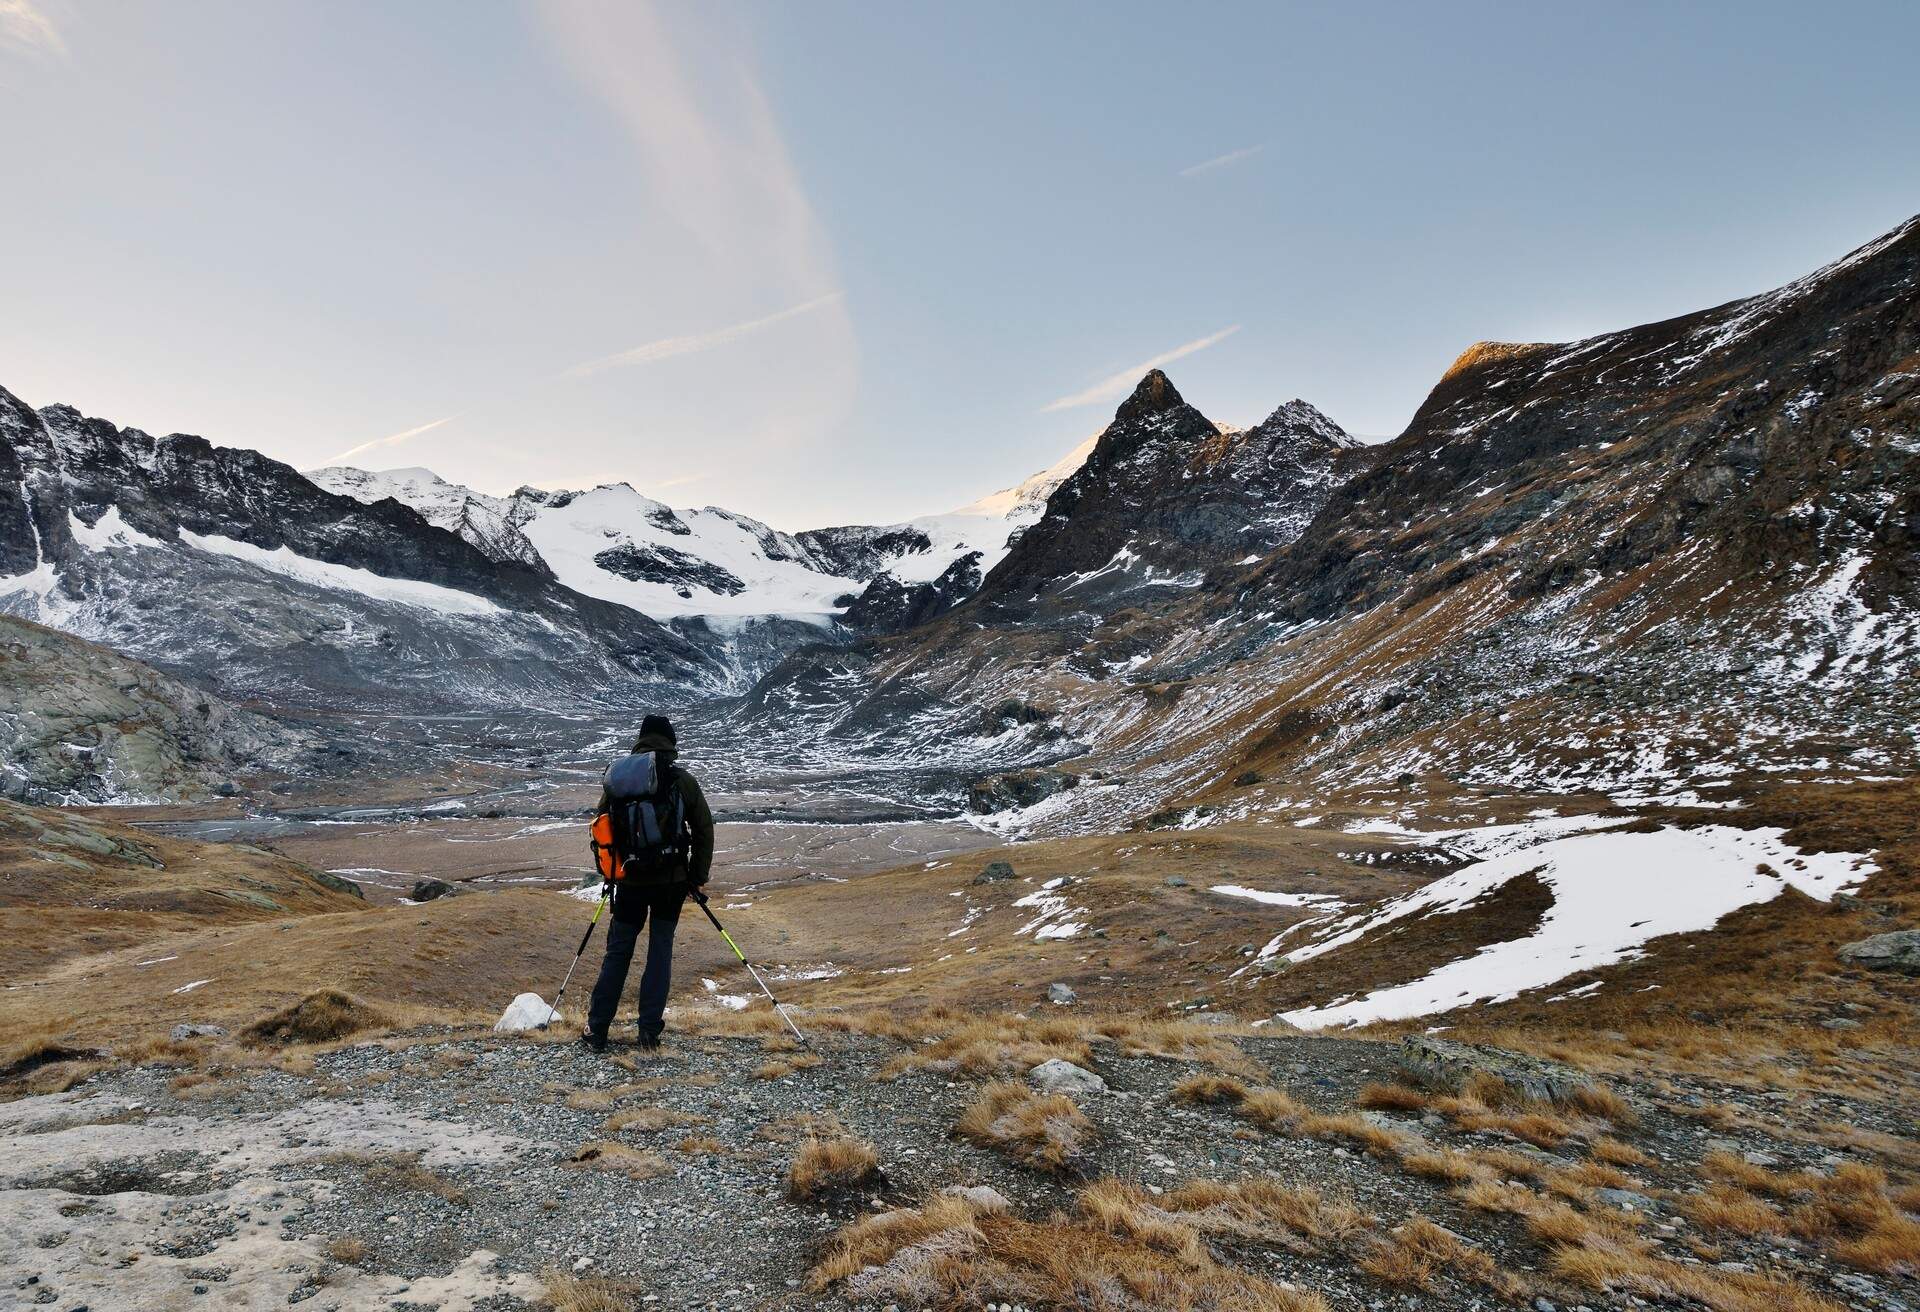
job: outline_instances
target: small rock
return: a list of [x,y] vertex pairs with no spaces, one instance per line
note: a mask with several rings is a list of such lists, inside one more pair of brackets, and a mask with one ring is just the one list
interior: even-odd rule
[[1556,1305],[1543,1296],[1535,1298],[1533,1305],[1534,1312],[1557,1312]]
[[1165,886],[1173,888],[1184,888],[1189,886],[1186,879],[1177,875],[1166,877]]
[[976,886],[1011,880],[1017,875],[1014,868],[1008,861],[996,860],[985,866],[972,882]]
[[1077,1001],[1077,993],[1070,987],[1061,981],[1049,984],[1047,992],[1048,999],[1052,1004],[1060,1006],[1070,1005]]
[[1073,1063],[1055,1057],[1039,1064],[1029,1071],[1029,1080],[1038,1088],[1047,1093],[1105,1093],[1108,1086],[1099,1075]]
[[461,890],[447,881],[433,878],[426,878],[416,881],[409,895],[413,902],[425,902],[459,893]]
[[1614,1188],[1603,1188],[1596,1191],[1596,1198],[1610,1206],[1630,1211],[1651,1212],[1657,1208],[1652,1198],[1644,1194],[1630,1190]]
[[1762,1168],[1772,1168],[1778,1166],[1780,1162],[1779,1158],[1763,1151],[1751,1150],[1742,1153],[1742,1160],[1749,1165]]
[[170,1032],[170,1039],[175,1042],[180,1042],[195,1038],[215,1038],[225,1036],[228,1031],[221,1026],[208,1024],[180,1023],[173,1026]]
[[1861,1022],[1849,1018],[1835,1017],[1821,1021],[1821,1027],[1831,1031],[1842,1031],[1857,1030],[1863,1027]]
[[1012,1205],[1009,1199],[997,1189],[987,1185],[963,1186],[956,1185],[942,1189],[943,1194],[962,1198],[984,1211],[993,1212],[1004,1212],[1010,1210]]

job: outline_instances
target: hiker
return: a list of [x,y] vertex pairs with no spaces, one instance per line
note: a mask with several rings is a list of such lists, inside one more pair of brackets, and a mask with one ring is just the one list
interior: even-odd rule
[[630,754],[608,768],[597,813],[609,820],[604,829],[596,820],[596,831],[610,834],[612,857],[601,859],[601,870],[613,880],[612,918],[602,967],[591,997],[586,1028],[580,1042],[596,1053],[604,1050],[641,930],[651,919],[646,960],[638,991],[638,1044],[647,1050],[659,1047],[670,984],[673,938],[688,890],[708,883],[714,844],[713,816],[695,779],[678,764],[675,727],[665,715],[645,716]]

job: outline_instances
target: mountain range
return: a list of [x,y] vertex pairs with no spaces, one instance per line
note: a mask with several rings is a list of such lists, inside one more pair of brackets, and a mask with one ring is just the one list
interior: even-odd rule
[[[1095,438],[1028,482],[940,517],[788,534],[723,508],[674,509],[623,484],[488,497],[420,470],[295,469],[254,452],[120,428],[58,404],[37,411],[0,390],[0,609],[103,643],[218,694],[283,707],[681,705],[720,698],[735,728],[832,756],[1014,767],[1085,757],[1073,776],[1108,776],[1070,807],[1072,826],[1245,812],[1277,801],[1250,778],[1361,786],[1421,777],[1611,788],[1711,787],[1749,770],[1870,774],[1912,764],[1920,617],[1915,459],[1920,453],[1920,219],[1785,288],[1686,316],[1568,344],[1479,344],[1460,356],[1397,439],[1364,446],[1303,400],[1242,431],[1213,422],[1153,370]],[[1058,789],[1050,784],[984,792],[987,808]]]

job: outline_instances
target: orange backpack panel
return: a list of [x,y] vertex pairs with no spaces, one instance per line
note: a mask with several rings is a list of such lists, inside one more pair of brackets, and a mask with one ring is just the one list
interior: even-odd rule
[[590,846],[597,870],[604,879],[617,882],[622,876],[621,864],[614,850],[611,816],[603,813],[595,818],[590,827]]

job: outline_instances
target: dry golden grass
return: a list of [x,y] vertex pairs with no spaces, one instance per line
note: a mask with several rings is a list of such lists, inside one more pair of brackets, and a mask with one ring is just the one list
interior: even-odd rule
[[358,1265],[365,1258],[369,1247],[357,1237],[346,1236],[333,1239],[323,1250],[329,1259],[343,1265]]
[[787,1191],[790,1198],[801,1201],[860,1188],[875,1182],[880,1176],[878,1157],[872,1145],[862,1140],[844,1138],[812,1138],[803,1142],[792,1158],[787,1174]]
[[[1455,1192],[1469,1208],[1510,1214],[1522,1218],[1529,1232],[1549,1248],[1548,1269],[1561,1280],[1592,1291],[1630,1294],[1646,1300],[1691,1302],[1716,1312],[1839,1312],[1838,1305],[1791,1282],[1769,1276],[1729,1272],[1677,1262],[1658,1254],[1654,1242],[1636,1231],[1634,1218],[1610,1209],[1594,1208],[1582,1211],[1515,1184],[1479,1180]],[[1696,1244],[1704,1261],[1717,1260],[1712,1249]]]
[[1871,1166],[1850,1162],[1837,1168],[1831,1177],[1801,1176],[1807,1186],[1807,1197],[1790,1211],[1787,1222],[1794,1234],[1827,1248],[1840,1260],[1861,1269],[1879,1272],[1920,1270],[1920,1221],[1907,1214],[1889,1193],[1885,1173]]
[[1174,1225],[1148,1217],[1132,1218],[1110,1198],[1093,1206],[1114,1228],[1086,1216],[1057,1216],[1040,1223],[1001,1213],[985,1213],[962,1199],[941,1196],[919,1209],[893,1211],[859,1220],[836,1233],[811,1278],[816,1292],[836,1287],[855,1301],[960,1307],[994,1299],[1025,1304],[1117,1312],[1124,1308],[1162,1308],[1193,1312],[1328,1312],[1320,1295],[1286,1288],[1216,1263],[1203,1249],[1194,1254]]
[[553,1270],[543,1274],[544,1293],[538,1306],[548,1312],[628,1312],[641,1305],[641,1300],[648,1291],[646,1287],[635,1282],[599,1277],[581,1277],[565,1271]]
[[798,1070],[819,1066],[824,1060],[817,1055],[812,1053],[803,1053],[793,1056],[770,1060],[757,1067],[753,1073],[755,1078],[767,1081],[777,1080]]
[[654,1133],[668,1128],[687,1127],[708,1123],[708,1117],[657,1106],[644,1106],[615,1112],[602,1125],[603,1132],[613,1134],[625,1132]]
[[1374,1082],[1366,1085],[1359,1092],[1356,1098],[1357,1105],[1367,1109],[1413,1112],[1425,1110],[1430,1101],[1429,1095],[1422,1091],[1403,1084]]
[[1342,1138],[1350,1141],[1369,1155],[1385,1161],[1397,1161],[1411,1142],[1404,1136],[1376,1125],[1357,1114],[1344,1113],[1331,1115],[1309,1115],[1298,1123],[1300,1132],[1312,1137],[1325,1139]]
[[1654,1165],[1653,1159],[1639,1149],[1617,1138],[1602,1136],[1591,1143],[1589,1151],[1593,1159],[1617,1167],[1629,1167],[1646,1168]]
[[1230,1183],[1202,1180],[1186,1182],[1154,1201],[1157,1206],[1206,1233],[1283,1246],[1295,1251],[1310,1252],[1341,1244],[1364,1232],[1372,1224],[1367,1215],[1346,1201],[1329,1199],[1309,1186],[1291,1186],[1270,1175]]
[[715,1137],[703,1135],[689,1135],[675,1145],[676,1151],[690,1155],[726,1155],[731,1151],[728,1145]]
[[1746,1237],[1783,1234],[1786,1230],[1784,1219],[1778,1210],[1738,1185],[1715,1181],[1700,1193],[1688,1195],[1681,1200],[1681,1211],[1695,1224],[1708,1233],[1739,1235]]
[[1263,1129],[1285,1133],[1294,1131],[1312,1115],[1309,1109],[1284,1090],[1273,1088],[1257,1088],[1249,1091],[1239,1104],[1237,1114]]
[[1084,1066],[1092,1064],[1091,1050],[1079,1026],[1065,1020],[1031,1020],[1013,1016],[960,1017],[944,1031],[887,1062],[875,1076],[890,1081],[918,1068],[976,1078],[987,1078],[1020,1074],[1052,1058]]
[[637,1181],[652,1179],[671,1173],[671,1168],[664,1158],[653,1152],[637,1150],[616,1142],[591,1142],[582,1146],[565,1164],[570,1167],[620,1174]]
[[1078,1170],[1096,1132],[1092,1125],[1065,1094],[1039,1095],[1024,1086],[1010,1082],[995,1082],[984,1087],[976,1100],[963,1113],[955,1128],[955,1134],[981,1147],[993,1149],[1018,1162],[1047,1172],[1064,1173]]
[[809,1137],[831,1138],[838,1137],[851,1137],[851,1132],[835,1114],[802,1111],[786,1114],[755,1129],[754,1137],[777,1143],[791,1143]]
[[1423,1217],[1415,1217],[1384,1236],[1375,1239],[1358,1263],[1360,1269],[1380,1280],[1398,1287],[1431,1290],[1435,1276],[1443,1273],[1458,1280],[1491,1288],[1510,1298],[1517,1298],[1521,1288],[1519,1281],[1501,1270],[1490,1255],[1452,1232]]
[[1197,1072],[1183,1078],[1172,1087],[1171,1095],[1175,1100],[1191,1104],[1217,1106],[1242,1104],[1249,1095],[1248,1086],[1238,1079],[1212,1072]]
[[1493,1178],[1489,1170],[1469,1155],[1444,1148],[1432,1151],[1410,1151],[1401,1156],[1400,1164],[1403,1169],[1419,1177],[1455,1185]]
[[323,989],[309,993],[298,1001],[256,1022],[244,1031],[244,1037],[260,1043],[327,1043],[372,1030],[390,1028],[395,1022],[391,1014],[337,989]]

